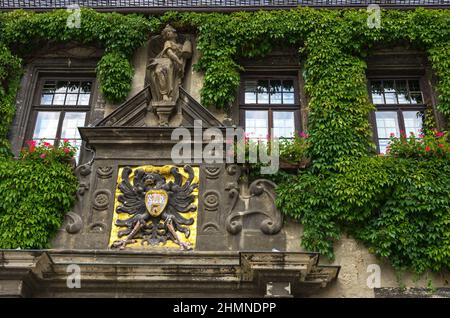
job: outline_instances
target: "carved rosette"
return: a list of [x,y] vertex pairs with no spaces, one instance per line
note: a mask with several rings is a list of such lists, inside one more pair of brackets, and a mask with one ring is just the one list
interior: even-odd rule
[[220,201],[220,195],[218,191],[214,190],[207,190],[203,195],[203,202],[206,210],[214,211],[218,209]]
[[106,210],[108,209],[111,196],[112,196],[110,191],[106,189],[102,189],[95,191],[93,197],[94,197],[93,201],[93,205],[94,209],[101,211]]

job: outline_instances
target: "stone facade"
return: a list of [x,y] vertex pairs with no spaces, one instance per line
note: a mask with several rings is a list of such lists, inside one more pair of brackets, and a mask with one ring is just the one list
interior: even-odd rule
[[[39,297],[103,296],[114,297],[176,297],[180,296],[253,297],[269,296],[276,297],[376,297],[405,295],[399,287],[407,287],[410,295],[425,296],[423,288],[431,285],[439,291],[434,294],[440,297],[448,296],[449,273],[427,275],[417,280],[412,274],[405,274],[400,279],[390,265],[370,254],[366,248],[350,237],[345,237],[335,244],[336,260],[329,261],[301,248],[302,225],[284,218],[274,205],[274,184],[263,179],[248,183],[241,165],[192,163],[199,170],[198,195],[195,248],[191,251],[183,251],[165,246],[145,246],[121,250],[111,249],[110,242],[114,213],[118,213],[115,204],[120,168],[128,167],[173,165],[171,151],[176,142],[171,136],[175,127],[182,126],[194,135],[194,120],[203,120],[203,129],[215,127],[224,132],[229,124],[239,124],[236,115],[231,123],[224,120],[230,115],[214,109],[205,109],[200,103],[203,75],[194,71],[192,67],[199,59],[195,37],[190,35],[193,47],[192,58],[187,64],[176,104],[177,110],[167,127],[160,127],[157,120],[149,116],[149,105],[152,99],[146,76],[150,51],[149,44],[136,51],[133,60],[135,73],[129,99],[121,105],[112,105],[104,101],[100,93],[96,95],[89,127],[80,128],[81,136],[88,146],[75,172],[79,180],[76,206],[67,215],[64,223],[52,243],[52,249],[41,251],[0,251],[0,296]],[[67,289],[67,266],[77,264],[81,270],[82,288]],[[18,100],[19,111],[26,107],[27,76],[36,72],[36,63],[30,61]],[[371,282],[373,264],[379,265],[381,283],[375,287]],[[25,133],[18,130],[11,137],[17,153]],[[61,51],[58,56],[43,54],[42,61],[64,61],[67,54]],[[77,53],[80,65],[95,58],[81,50]],[[203,150],[209,141],[202,136],[193,145]],[[14,127],[18,127],[23,118],[17,115]],[[301,119],[306,122],[306,113]]]

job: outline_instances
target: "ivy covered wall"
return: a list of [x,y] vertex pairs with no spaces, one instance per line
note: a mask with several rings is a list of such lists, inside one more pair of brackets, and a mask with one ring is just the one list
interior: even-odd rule
[[446,10],[388,10],[381,13],[381,28],[369,28],[367,24],[368,14],[365,10],[341,9],[329,10],[301,8],[287,11],[236,12],[231,14],[209,13],[169,12],[161,16],[149,17],[134,15],[104,14],[82,9],[81,28],[68,28],[65,22],[69,13],[60,11],[39,14],[20,11],[0,15],[0,153],[6,155],[8,151],[6,135],[14,112],[14,100],[21,67],[21,57],[29,53],[43,41],[62,42],[73,41],[98,45],[106,50],[98,66],[98,75],[104,96],[111,101],[118,102],[127,97],[133,72],[129,60],[134,50],[145,42],[151,32],[158,33],[167,22],[177,28],[198,33],[198,48],[202,54],[196,69],[205,73],[201,96],[203,105],[227,108],[233,103],[239,83],[239,58],[263,56],[278,46],[297,47],[304,72],[305,88],[309,98],[309,143],[308,154],[312,159],[312,166],[306,171],[299,171],[298,175],[284,176],[278,190],[278,203],[281,210],[305,224],[304,247],[332,256],[333,242],[338,239],[342,231],[348,231],[367,243],[377,255],[390,258],[397,267],[411,268],[419,272],[429,269],[440,270],[450,266],[450,202],[450,184],[446,172],[449,166],[449,158],[384,158],[373,156],[374,147],[368,117],[374,107],[369,101],[365,75],[366,67],[365,58],[376,44],[390,45],[400,41],[406,41],[426,52],[438,78],[439,110],[450,119],[450,12]]

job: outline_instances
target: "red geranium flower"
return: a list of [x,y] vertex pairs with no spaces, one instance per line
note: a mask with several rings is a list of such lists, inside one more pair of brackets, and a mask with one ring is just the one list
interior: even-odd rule
[[301,138],[305,138],[306,139],[310,136],[308,134],[302,131],[303,132],[299,132],[301,133],[299,134]]
[[31,140],[26,142],[29,148],[30,153],[31,152],[34,152],[35,151],[36,141]]
[[425,151],[428,152],[432,149],[428,146],[426,146]]

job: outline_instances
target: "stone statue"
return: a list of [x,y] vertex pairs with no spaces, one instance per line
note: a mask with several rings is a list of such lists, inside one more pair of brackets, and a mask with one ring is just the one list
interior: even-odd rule
[[188,39],[182,44],[177,43],[177,34],[175,29],[168,24],[161,33],[164,42],[163,49],[154,58],[150,58],[147,66],[149,83],[152,96],[151,107],[159,115],[160,126],[167,126],[170,115],[175,107],[178,98],[179,88],[184,75],[184,69],[186,64],[186,60],[190,58],[192,54],[192,44]]

